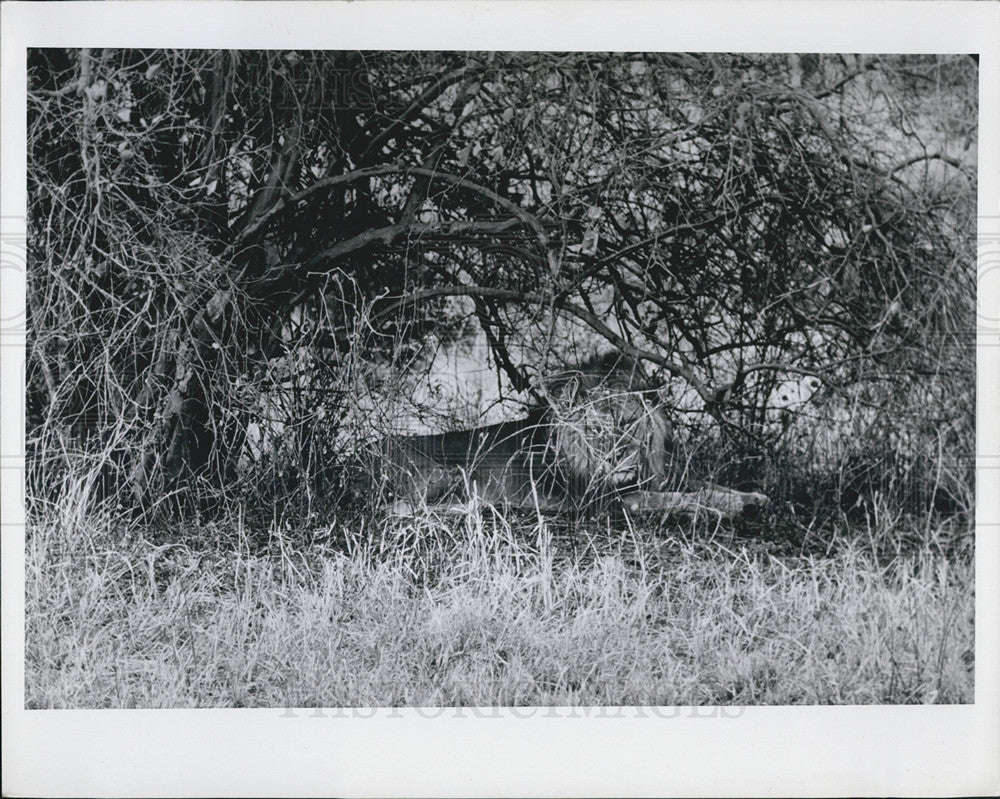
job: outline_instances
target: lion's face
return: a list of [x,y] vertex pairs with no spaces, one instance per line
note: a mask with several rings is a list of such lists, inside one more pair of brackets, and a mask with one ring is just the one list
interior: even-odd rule
[[662,464],[667,432],[666,421],[641,393],[603,386],[581,394],[567,386],[553,410],[553,426],[558,457],[572,473],[576,481],[592,484],[600,489],[640,483],[662,476]]

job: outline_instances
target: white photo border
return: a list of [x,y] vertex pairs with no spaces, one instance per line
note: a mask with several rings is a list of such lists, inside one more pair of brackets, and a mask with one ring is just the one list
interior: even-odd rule
[[[619,795],[642,796],[809,795],[991,795],[1000,791],[1000,534],[1000,344],[981,332],[977,352],[977,433],[976,694],[971,705],[918,707],[589,708],[312,710],[24,711],[23,331],[12,325],[0,342],[2,493],[3,792],[12,795],[79,796],[318,796]],[[2,20],[2,176],[0,222],[5,243],[23,234],[25,211],[25,48],[42,46],[343,49],[942,53],[980,54],[980,238],[1000,238],[1000,4],[969,2],[654,2],[650,1],[478,2],[387,0],[364,2],[162,2],[5,3]],[[3,320],[24,318],[24,269],[0,270]],[[980,309],[1000,310],[1000,286],[979,282]]]

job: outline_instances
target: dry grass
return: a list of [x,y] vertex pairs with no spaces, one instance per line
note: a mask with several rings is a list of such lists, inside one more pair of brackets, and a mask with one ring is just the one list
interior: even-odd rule
[[276,535],[268,553],[253,552],[238,529],[226,532],[233,545],[154,544],[142,537],[112,541],[107,520],[46,519],[31,526],[27,559],[26,703],[30,708],[471,705],[489,706],[972,702],[974,583],[971,556],[914,555],[879,564],[858,545],[824,558],[774,558],[747,541],[710,542],[626,532],[598,553],[555,546],[544,523],[520,532],[474,513],[457,527],[430,519],[347,535],[337,547],[296,545]]

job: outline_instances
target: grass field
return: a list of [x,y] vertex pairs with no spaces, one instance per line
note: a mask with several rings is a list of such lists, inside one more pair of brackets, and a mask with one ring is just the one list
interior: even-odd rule
[[567,537],[540,520],[515,529],[486,513],[464,518],[388,524],[366,530],[326,530],[310,536],[272,531],[267,542],[252,542],[240,524],[141,535],[103,519],[47,519],[29,525],[26,604],[26,703],[29,708],[181,707],[442,706],[905,703],[965,703],[973,701],[974,587],[971,545],[945,556],[930,546],[877,558],[863,537],[811,556],[746,535],[693,533],[690,529],[610,529]]

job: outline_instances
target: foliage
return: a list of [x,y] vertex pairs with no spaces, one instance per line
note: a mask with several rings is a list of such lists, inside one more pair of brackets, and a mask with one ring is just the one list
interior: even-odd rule
[[[28,498],[26,700],[29,707],[966,702],[973,700],[974,227],[977,63],[964,56],[82,50],[28,52]],[[596,354],[630,354],[651,374],[674,432],[663,468],[679,485],[702,479],[769,494],[776,514],[735,524],[636,513],[578,520],[528,513],[501,515],[476,502],[447,519],[428,512],[404,521],[357,514],[372,493],[364,451],[402,426],[454,431],[548,402],[551,377]],[[596,473],[612,445],[590,453],[591,442],[640,435],[570,403],[571,443]],[[464,376],[449,386],[444,366]]]
[[[790,499],[815,480],[815,461],[801,439],[862,425],[866,436],[855,452],[845,432],[832,441],[828,476],[842,473],[851,456],[909,458],[920,484],[933,483],[934,447],[955,459],[951,505],[967,504],[972,444],[974,271],[971,255],[975,189],[976,64],[968,57],[622,54],[33,50],[29,55],[29,392],[30,497],[55,499],[53,478],[84,464],[91,488],[136,509],[208,507],[222,500],[311,498],[374,425],[414,415],[406,401],[442,349],[484,341],[502,391],[530,393],[533,380],[598,343],[644,359],[665,381],[676,422],[692,452],[732,453],[738,481],[758,486],[769,469]],[[809,375],[823,386],[805,407],[775,407],[780,386]]]

